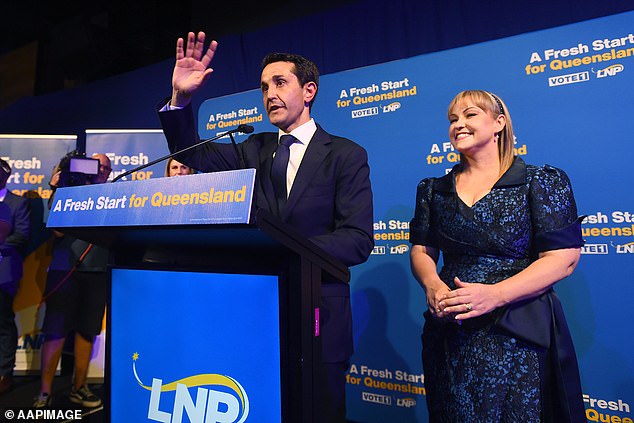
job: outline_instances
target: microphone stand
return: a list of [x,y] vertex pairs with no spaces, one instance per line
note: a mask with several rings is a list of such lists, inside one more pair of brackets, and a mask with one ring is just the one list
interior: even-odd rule
[[[238,150],[232,135],[234,133],[241,132],[248,133],[253,132],[253,127],[246,125],[241,125],[236,128],[217,135],[211,138],[205,139],[195,144],[178,151],[169,154],[159,158],[120,174],[111,181],[113,183],[128,175],[165,160],[200,146],[208,142],[214,141],[223,137],[229,135],[236,151]],[[241,164],[244,164],[240,155]]]
[[238,149],[237,144],[234,138],[232,133],[228,133],[235,152],[239,159],[240,165],[240,169],[245,169],[246,165],[243,157],[240,153]]

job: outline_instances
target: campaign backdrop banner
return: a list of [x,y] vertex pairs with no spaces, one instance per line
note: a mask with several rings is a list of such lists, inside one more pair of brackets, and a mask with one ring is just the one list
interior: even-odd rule
[[[628,13],[441,52],[323,76],[312,114],[325,131],[355,140],[368,150],[374,196],[374,229],[375,249],[367,262],[352,269],[352,290],[355,348],[347,378],[348,419],[359,422],[427,422],[425,376],[422,369],[420,336],[426,304],[423,291],[411,274],[409,266],[409,222],[414,214],[416,187],[421,178],[444,175],[460,158],[448,140],[447,107],[454,96],[465,89],[482,89],[493,92],[506,101],[516,134],[515,153],[532,165],[548,164],[565,170],[572,182],[580,215],[587,215],[581,228],[586,242],[580,262],[572,276],[554,286],[565,308],[579,361],[588,421],[632,421],[634,401],[634,336],[629,323],[634,287],[634,198],[631,187],[634,183],[628,149],[634,139],[629,130],[634,92],[634,13]],[[206,101],[199,110],[199,131],[203,138],[244,123],[255,125],[257,131],[274,129],[263,114],[261,92],[256,90]]]
[[[262,94],[258,89],[246,92],[207,100],[201,104],[198,113],[198,123],[199,135],[201,139],[205,139],[221,135],[227,131],[234,129],[243,124],[253,126],[255,132],[269,132],[278,130],[269,121],[262,102]],[[239,133],[233,136],[236,142],[244,141],[248,135]],[[216,141],[226,143],[230,142],[229,136],[225,136]]]
[[0,157],[9,163],[13,170],[6,186],[13,194],[28,197],[31,213],[31,232],[26,256],[24,260],[24,271],[18,292],[14,301],[14,307],[19,337],[15,371],[17,375],[40,370],[40,349],[43,341],[40,330],[45,308],[38,308],[46,282],[46,271],[51,258],[51,234],[45,227],[48,212],[47,203],[53,192],[48,184],[54,168],[63,156],[75,148],[77,136],[73,135],[28,135],[4,134],[0,137]]
[[119,182],[63,188],[58,189],[50,211],[47,226],[53,228],[99,226],[145,226],[179,224],[228,224],[249,222],[255,177],[255,168],[231,171],[188,175],[176,177],[155,178],[150,180]]
[[[111,180],[121,174],[169,154],[167,143],[162,130],[148,129],[137,130],[129,129],[88,129],[86,133],[86,153],[88,157],[96,153],[106,154],[111,162],[112,171],[108,179]],[[166,162],[160,162],[121,178],[122,181],[141,180],[165,176]]]

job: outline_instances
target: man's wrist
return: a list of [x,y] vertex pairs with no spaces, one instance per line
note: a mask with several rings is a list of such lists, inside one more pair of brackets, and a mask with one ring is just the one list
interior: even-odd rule
[[183,93],[177,90],[173,90],[172,96],[168,105],[172,109],[181,109],[187,106],[191,101],[191,96]]

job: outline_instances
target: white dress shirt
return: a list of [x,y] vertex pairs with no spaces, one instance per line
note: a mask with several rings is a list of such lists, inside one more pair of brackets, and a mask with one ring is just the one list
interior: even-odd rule
[[[291,131],[289,134],[293,136],[299,141],[294,143],[289,147],[290,151],[290,155],[287,170],[287,179],[286,183],[287,189],[287,197],[288,197],[303,157],[310,142],[317,129],[315,121],[311,118],[310,120]],[[160,109],[160,112],[182,109],[180,107],[172,106],[169,102]],[[281,130],[278,131],[278,143],[281,136],[287,134]]]
[[[289,147],[290,151],[290,154],[286,177],[287,198],[290,192],[299,168],[307,148],[311,140],[317,129],[315,121],[311,118],[309,121],[296,128],[289,133],[299,141],[294,143]],[[278,143],[282,135],[288,135],[281,130],[278,131]]]

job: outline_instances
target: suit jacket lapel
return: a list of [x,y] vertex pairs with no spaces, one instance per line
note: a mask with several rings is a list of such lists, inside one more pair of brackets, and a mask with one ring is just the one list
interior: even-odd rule
[[265,199],[264,199],[268,206],[266,209],[279,216],[279,211],[277,208],[277,203],[273,186],[270,176],[270,172],[274,153],[277,147],[277,134],[273,134],[269,139],[267,138],[263,143],[262,147],[259,152],[259,163],[261,163],[259,179],[261,184]]
[[323,161],[330,152],[331,137],[318,125],[317,130],[313,136],[305,153],[292,186],[284,211],[284,217],[289,214],[301,198],[303,193],[313,178],[313,176]]

